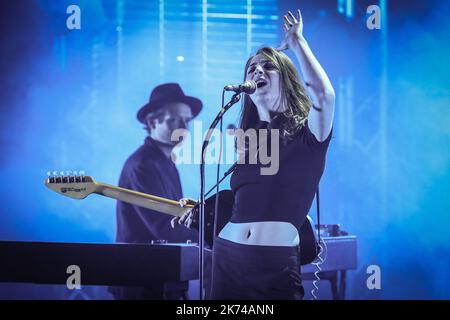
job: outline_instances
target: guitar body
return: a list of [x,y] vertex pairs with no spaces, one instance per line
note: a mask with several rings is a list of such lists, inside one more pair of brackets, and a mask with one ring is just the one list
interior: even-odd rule
[[[205,220],[204,222],[205,226],[205,241],[211,248],[213,245],[214,239],[220,232],[230,219],[232,214],[232,210],[234,202],[234,196],[231,190],[223,190],[219,192],[218,220],[216,228],[218,234],[214,235],[214,217],[215,211],[216,195],[214,195],[205,200],[205,210],[204,208]],[[198,219],[199,209],[197,204],[194,209],[194,218],[192,222],[191,227],[199,230],[199,223]]]
[[[219,194],[218,219],[216,229],[218,233],[214,236],[214,216],[216,199],[216,195],[214,195],[205,200],[205,241],[211,248],[213,245],[214,239],[217,235],[227,223],[231,217],[234,200],[234,196],[231,190],[221,190]],[[317,241],[315,235],[312,225],[312,220],[308,215],[300,230],[300,259],[301,265],[309,264],[317,257],[318,251]],[[198,219],[194,219],[192,223],[192,227],[198,230]],[[198,217],[198,205],[194,208],[196,215],[194,216]]]

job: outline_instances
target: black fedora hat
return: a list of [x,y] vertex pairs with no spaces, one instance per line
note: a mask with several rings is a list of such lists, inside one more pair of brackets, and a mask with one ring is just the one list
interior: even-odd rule
[[150,96],[149,102],[140,109],[137,114],[137,118],[139,122],[145,124],[145,118],[147,114],[156,110],[162,107],[167,103],[176,102],[186,103],[191,109],[194,118],[202,110],[202,103],[199,99],[185,95],[183,91],[178,83],[166,83],[158,86],[154,88]]

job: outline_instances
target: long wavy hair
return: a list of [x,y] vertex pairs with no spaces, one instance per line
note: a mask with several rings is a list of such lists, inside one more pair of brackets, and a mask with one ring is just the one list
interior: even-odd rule
[[[298,73],[294,65],[288,56],[282,52],[270,47],[263,47],[257,51],[255,55],[250,57],[246,63],[244,75],[244,82],[249,65],[254,56],[260,54],[275,65],[279,73],[280,83],[280,106],[285,106],[284,111],[275,114],[272,118],[269,128],[276,128],[280,130],[280,138],[285,142],[291,138],[305,125],[312,103],[307,94],[306,90],[301,81]],[[259,117],[256,106],[246,93],[243,100],[240,115],[239,128],[245,130],[256,127],[259,121]]]

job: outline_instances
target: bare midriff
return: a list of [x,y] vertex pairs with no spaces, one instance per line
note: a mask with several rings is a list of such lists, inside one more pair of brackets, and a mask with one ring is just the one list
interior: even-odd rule
[[261,221],[257,222],[239,223],[228,222],[219,234],[219,237],[233,242],[248,245],[275,246],[287,246],[291,247],[299,244],[299,237],[298,232],[295,226],[289,222],[273,221]]

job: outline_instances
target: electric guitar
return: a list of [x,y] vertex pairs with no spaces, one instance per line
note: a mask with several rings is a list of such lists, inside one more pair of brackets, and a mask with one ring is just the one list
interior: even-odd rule
[[[183,207],[176,201],[119,187],[97,182],[91,176],[77,175],[62,175],[60,176],[50,176],[44,182],[45,186],[54,191],[62,195],[78,200],[83,199],[92,194],[97,194],[152,210],[166,214],[179,217],[193,209],[194,217],[190,228],[199,229],[198,218],[199,204],[196,202],[188,203]],[[316,257],[318,253],[317,241],[312,226],[312,221],[308,215],[300,230],[300,239],[301,265],[311,263]],[[217,234],[219,233],[231,217],[234,200],[233,194],[231,190],[223,190],[219,192],[219,201],[216,230]],[[216,194],[205,200],[205,242],[212,248],[215,235],[214,237],[214,217]]]

